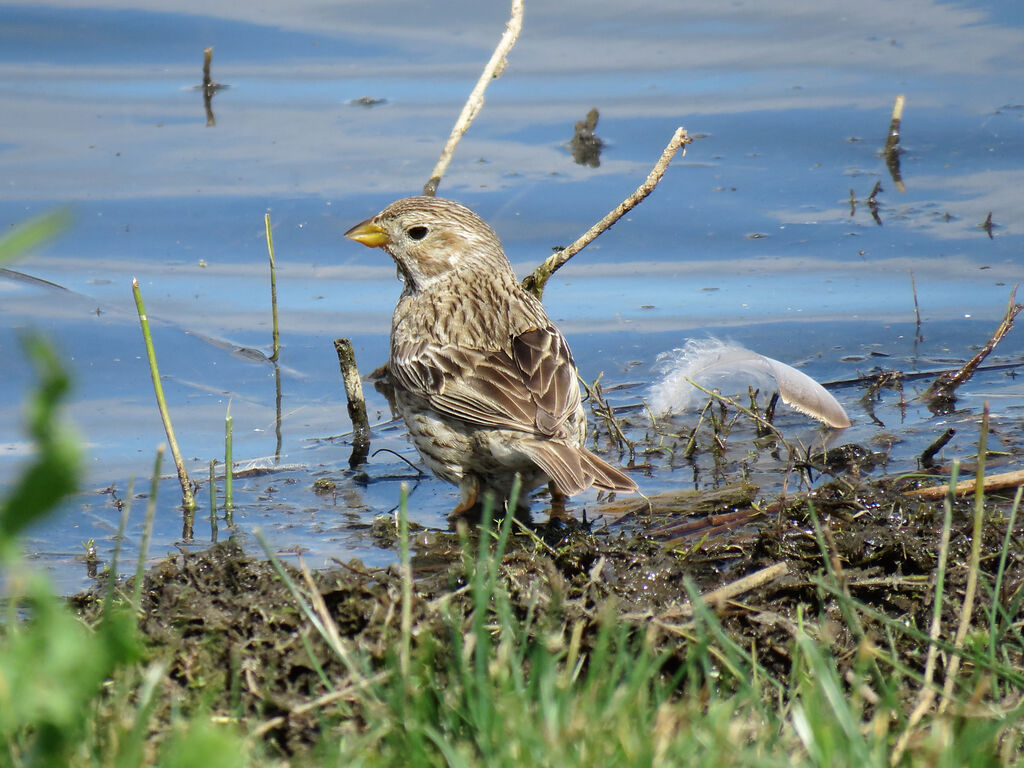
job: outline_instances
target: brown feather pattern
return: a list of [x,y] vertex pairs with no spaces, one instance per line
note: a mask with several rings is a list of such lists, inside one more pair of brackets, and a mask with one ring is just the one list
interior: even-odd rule
[[521,288],[495,233],[468,208],[442,198],[414,197],[397,201],[373,218],[349,231],[350,236],[369,227],[388,236],[380,247],[393,257],[406,284],[393,316],[389,373],[401,396],[397,398],[413,440],[427,464],[438,475],[461,486],[465,503],[483,489],[506,495],[514,473],[522,474],[526,491],[550,478],[562,494],[573,495],[593,485],[610,490],[635,491],[636,482],[583,447],[586,425],[575,365],[566,340],[547,316],[540,302]]

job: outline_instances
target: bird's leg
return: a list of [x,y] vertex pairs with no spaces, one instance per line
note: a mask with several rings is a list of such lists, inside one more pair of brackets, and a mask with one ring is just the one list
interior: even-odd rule
[[473,509],[477,502],[479,490],[479,481],[475,478],[466,476],[460,484],[461,497],[461,501],[452,511],[452,516],[461,516]]

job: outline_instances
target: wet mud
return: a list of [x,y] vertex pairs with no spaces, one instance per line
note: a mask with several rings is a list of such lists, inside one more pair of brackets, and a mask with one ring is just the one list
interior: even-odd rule
[[[670,511],[634,518],[629,531],[570,518],[514,527],[498,571],[517,617],[534,617],[524,625],[526,633],[579,633],[584,654],[609,621],[670,657],[666,669],[682,669],[693,638],[688,584],[705,597],[728,636],[742,648],[755,649],[759,664],[783,680],[791,669],[794,630],[801,616],[809,617],[841,664],[851,668],[867,643],[885,646],[910,669],[923,669],[925,643],[886,629],[884,617],[928,632],[944,512],[942,503],[914,500],[892,482],[868,482],[846,474],[808,493],[771,503],[754,503],[748,486],[739,485],[708,500],[696,512]],[[272,754],[303,755],[323,736],[324,720],[307,703],[326,692],[325,680],[342,680],[347,671],[313,628],[271,563],[247,553],[233,540],[206,550],[169,556],[145,576],[140,625],[150,656],[168,664],[161,707],[165,723],[174,711],[206,712],[256,725]],[[354,560],[310,575],[342,637],[378,666],[395,655],[400,633],[401,577],[397,566],[371,570]],[[473,607],[466,587],[480,535],[472,528],[459,532],[413,531],[413,643],[446,643],[453,623],[467,620]],[[959,618],[966,578],[974,504],[973,497],[953,501],[943,627],[952,632]],[[1011,496],[986,495],[981,570],[993,582],[1006,532]],[[1019,528],[1013,532],[999,598],[1009,605],[1024,586],[1024,555]],[[855,637],[843,617],[843,592],[878,614],[860,613],[863,637]],[[88,620],[99,620],[102,589],[72,597],[73,606]],[[382,546],[397,546],[391,517],[377,522]],[[359,728],[359,712],[354,710],[346,727]],[[297,569],[286,566],[297,585],[304,581]],[[753,574],[769,574],[748,584],[740,580]],[[975,619],[988,621],[979,601]]]

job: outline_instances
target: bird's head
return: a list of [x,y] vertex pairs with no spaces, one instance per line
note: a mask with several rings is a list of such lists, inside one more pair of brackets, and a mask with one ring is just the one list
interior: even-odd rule
[[471,269],[506,270],[511,274],[511,268],[496,234],[480,217],[463,205],[443,198],[417,196],[398,200],[373,217],[357,225],[345,233],[346,237],[369,247],[379,247],[393,257],[409,289],[419,290],[438,278],[456,270]]

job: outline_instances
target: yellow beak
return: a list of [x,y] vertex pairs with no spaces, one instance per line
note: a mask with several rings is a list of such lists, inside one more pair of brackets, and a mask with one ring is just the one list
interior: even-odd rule
[[378,247],[389,243],[390,239],[384,229],[377,225],[371,220],[367,220],[352,228],[345,233],[345,237],[360,243],[368,247]]

